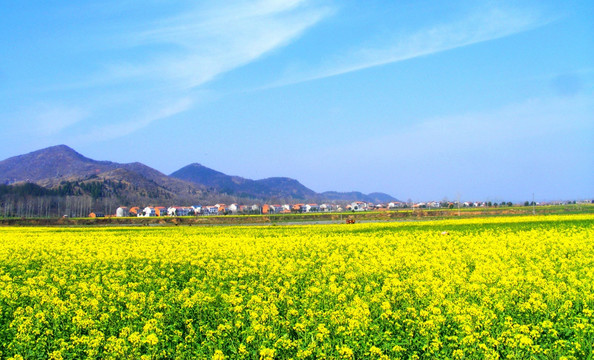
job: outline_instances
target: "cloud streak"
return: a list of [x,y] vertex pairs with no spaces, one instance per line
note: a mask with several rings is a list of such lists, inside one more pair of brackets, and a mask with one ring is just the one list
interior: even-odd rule
[[211,81],[220,75],[259,59],[265,55],[293,41],[300,36],[308,29],[332,13],[332,9],[328,7],[312,7],[302,0],[284,1],[263,0],[257,2],[235,3],[226,7],[214,8],[197,8],[187,11],[184,15],[157,22],[150,29],[129,35],[125,40],[130,47],[155,46],[165,46],[169,50],[145,61],[134,61],[112,64],[108,66],[107,74],[102,75],[103,79],[107,78],[114,82],[135,79],[172,83],[181,90],[196,88]]
[[[75,85],[86,87],[110,88],[142,103],[151,103],[152,116],[141,116],[142,111],[131,109],[133,121],[107,125],[88,136],[81,136],[87,141],[100,141],[128,135],[145,127],[154,122],[188,110],[198,101],[197,89],[225,73],[255,61],[298,38],[308,29],[332,13],[332,8],[311,6],[304,0],[281,1],[277,0],[262,0],[257,2],[241,1],[214,7],[202,7],[196,4],[181,15],[151,23],[146,29],[122,35],[118,45],[126,48],[143,50],[152,55],[105,64],[104,70],[88,81]],[[160,104],[163,98],[173,99],[165,108],[157,108],[152,103]],[[123,88],[131,84],[140,88],[132,94]],[[123,106],[118,99],[118,106]]]
[[476,12],[459,21],[427,28],[411,34],[395,37],[390,41],[375,47],[363,47],[335,56],[311,70],[296,71],[292,68],[291,73],[267,88],[289,85],[331,77],[383,65],[411,59],[505,37],[527,31],[544,25],[552,21],[542,16],[533,10],[529,11],[525,10],[490,7]]

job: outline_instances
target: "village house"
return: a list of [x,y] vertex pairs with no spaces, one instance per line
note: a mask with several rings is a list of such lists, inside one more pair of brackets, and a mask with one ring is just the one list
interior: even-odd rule
[[283,206],[282,206],[279,204],[273,204],[275,205],[270,205],[270,212],[272,213],[279,214],[283,212]]
[[207,206],[203,208],[203,213],[206,215],[218,215],[219,213],[219,207],[217,206]]
[[304,207],[305,210],[303,211],[308,213],[311,212],[319,212],[320,210],[319,206],[316,204],[306,204]]
[[178,215],[179,216],[189,216],[194,214],[194,211],[192,207],[182,206],[184,207],[178,207],[178,210],[177,208],[176,212]]
[[364,202],[358,201],[354,202],[353,201],[350,205],[350,210],[353,211],[367,211],[368,209],[368,204]]
[[194,213],[194,209],[191,207],[172,206],[167,209],[167,214],[170,216],[188,216]]
[[387,205],[383,204],[376,204],[374,207],[375,210],[380,211],[384,211],[388,210]]
[[151,217],[156,216],[155,208],[151,207],[145,207],[142,212],[137,215],[140,217]]
[[404,204],[401,202],[392,202],[388,203],[388,209],[400,208],[404,207]]
[[118,207],[116,210],[116,217],[125,217],[129,216],[129,209],[126,207]]
[[319,207],[319,211],[323,212],[327,212],[332,211],[332,205],[330,204],[321,204]]
[[234,203],[230,205],[229,205],[227,209],[229,213],[236,214],[238,213],[240,209],[238,204]]
[[218,208],[218,213],[220,214],[224,214],[226,212],[226,208],[227,208],[226,204],[215,204],[214,206]]

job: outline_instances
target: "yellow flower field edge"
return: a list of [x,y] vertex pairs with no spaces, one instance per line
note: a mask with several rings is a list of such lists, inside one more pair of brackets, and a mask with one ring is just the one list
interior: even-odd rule
[[25,359],[141,359],[307,359],[328,358],[363,359],[584,359],[594,357],[594,214],[455,219],[439,221],[310,226],[256,227],[69,228],[0,228],[0,358]]

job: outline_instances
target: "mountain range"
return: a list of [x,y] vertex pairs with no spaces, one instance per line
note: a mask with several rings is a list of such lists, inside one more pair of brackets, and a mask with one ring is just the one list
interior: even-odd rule
[[0,161],[0,184],[16,184],[31,183],[46,189],[67,189],[71,195],[83,195],[91,189],[99,189],[93,194],[103,197],[115,197],[123,204],[165,203],[228,202],[257,201],[264,202],[329,201],[333,202],[364,201],[376,203],[396,201],[392,196],[382,193],[365,194],[358,192],[329,192],[317,193],[294,179],[283,177],[274,177],[258,180],[252,180],[237,176],[231,176],[196,163],[184,167],[168,175],[138,162],[124,164],[108,161],[99,161],[87,158],[66,145],[57,145]]

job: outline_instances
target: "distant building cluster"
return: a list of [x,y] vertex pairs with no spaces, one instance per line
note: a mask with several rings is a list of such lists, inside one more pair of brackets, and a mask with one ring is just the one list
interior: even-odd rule
[[[168,207],[160,206],[134,207],[119,207],[116,211],[115,217],[160,217],[224,215],[277,214],[335,212],[342,212],[347,211],[351,212],[393,210],[405,208],[420,209],[450,209],[459,207],[472,208],[522,205],[527,206],[570,204],[575,202],[566,202],[532,203],[527,201],[523,204],[513,204],[509,202],[474,202],[470,201],[462,202],[435,201],[425,202],[404,202],[396,201],[383,204],[375,204],[368,202],[357,201],[341,205],[326,203],[321,204],[309,203],[285,204],[263,204],[241,205],[234,203],[229,205],[219,204],[204,206],[200,205],[186,206],[172,206]],[[106,215],[99,213],[91,213],[89,217],[103,217]],[[594,199],[577,202],[585,204],[594,203]]]
[[301,213],[333,212],[354,211],[385,210],[406,207],[406,204],[399,202],[391,202],[387,204],[375,204],[367,202],[356,201],[345,205],[341,205],[325,203],[321,204],[311,203],[283,204],[262,204],[242,205],[234,203],[229,205],[223,204],[219,204],[204,206],[200,205],[186,206],[177,206],[165,207],[161,206],[133,207],[119,207],[116,211],[116,217],[139,217],[188,216],[211,215],[225,215],[230,214],[234,215],[249,214],[278,214]]

